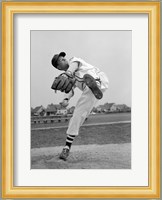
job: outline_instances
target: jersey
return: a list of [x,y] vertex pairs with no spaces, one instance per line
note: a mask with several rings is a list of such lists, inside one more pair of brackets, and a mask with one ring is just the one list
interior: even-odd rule
[[[100,88],[103,89],[107,89],[108,87],[109,82],[107,77],[105,73],[103,72],[98,68],[86,62],[80,58],[72,57],[69,61],[69,67],[67,71],[67,73],[73,74],[76,79],[76,82],[75,87],[77,87],[81,90],[83,91],[85,87],[83,80],[83,76],[86,74],[89,74],[98,81],[100,82]],[[69,93],[71,94],[66,95],[66,98],[70,98],[74,95],[74,91],[73,90]],[[77,67],[73,67],[72,64],[72,63],[76,62],[78,63]]]

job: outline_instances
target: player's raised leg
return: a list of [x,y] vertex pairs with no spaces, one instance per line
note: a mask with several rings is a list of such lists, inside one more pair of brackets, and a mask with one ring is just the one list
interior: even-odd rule
[[97,99],[101,99],[103,96],[103,94],[99,86],[98,85],[96,80],[89,74],[85,74],[83,78],[83,79],[85,83],[90,89],[94,95]]

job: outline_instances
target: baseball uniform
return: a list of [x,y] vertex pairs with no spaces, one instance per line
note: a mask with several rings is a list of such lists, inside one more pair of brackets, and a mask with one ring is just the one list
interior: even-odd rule
[[[83,77],[86,73],[90,75],[95,79],[98,86],[101,90],[103,93],[108,88],[109,82],[107,77],[105,73],[100,70],[100,69],[89,64],[83,60],[79,58],[74,57],[70,59],[69,63],[69,67],[66,73],[69,73],[74,75],[76,79],[76,82],[74,88],[67,94],[65,94],[64,99],[68,99],[68,100],[74,95],[74,91],[75,87],[78,87],[82,92],[83,90],[82,94],[77,103],[72,117],[70,120],[67,132],[68,135],[78,135],[80,126],[84,123],[85,119],[86,119],[97,102],[98,101],[90,89],[83,81]],[[77,62],[78,63],[78,67],[71,67],[73,62]]]

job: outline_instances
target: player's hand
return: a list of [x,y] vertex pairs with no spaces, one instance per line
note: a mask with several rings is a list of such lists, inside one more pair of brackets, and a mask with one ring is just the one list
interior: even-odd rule
[[69,74],[64,73],[60,74],[57,78],[56,76],[52,84],[51,89],[56,90],[54,91],[58,90],[62,92],[69,93],[72,89],[75,84],[76,80],[74,76]]
[[61,102],[60,103],[61,106],[66,108],[69,104],[68,100],[65,99]]

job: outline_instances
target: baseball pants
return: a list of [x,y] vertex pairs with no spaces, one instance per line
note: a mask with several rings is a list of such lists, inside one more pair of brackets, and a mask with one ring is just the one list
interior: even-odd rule
[[[69,125],[67,130],[67,134],[70,135],[75,135],[75,136],[79,134],[79,130],[81,125],[83,124],[85,120],[88,116],[98,101],[98,99],[96,99],[91,90],[87,87],[83,90],[83,92],[76,105],[72,118],[70,120]],[[103,93],[106,90],[102,90]]]

